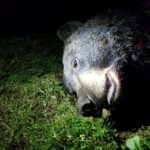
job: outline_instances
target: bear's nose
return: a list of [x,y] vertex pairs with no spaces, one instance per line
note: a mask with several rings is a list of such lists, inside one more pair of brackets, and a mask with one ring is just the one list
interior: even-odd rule
[[96,111],[96,106],[92,99],[88,96],[86,96],[86,98],[82,104],[80,102],[80,114],[84,116],[88,116],[86,117],[91,116],[96,116],[94,117],[98,116],[97,109]]
[[93,116],[96,112],[95,106],[93,102],[88,103],[90,104],[84,104],[82,108],[82,115],[85,116]]

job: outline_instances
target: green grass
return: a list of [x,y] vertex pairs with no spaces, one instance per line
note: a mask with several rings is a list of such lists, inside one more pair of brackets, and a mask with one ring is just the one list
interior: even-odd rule
[[146,149],[150,149],[150,127],[143,127],[126,132],[119,132],[113,128],[106,118],[99,119],[87,118],[78,115],[75,108],[72,98],[65,92],[62,82],[62,67],[61,62],[62,50],[61,52],[62,43],[56,38],[55,34],[37,34],[39,35],[16,36],[0,38],[0,149],[7,149],[24,150],[28,149],[35,150],[43,150],[47,149],[52,150],[63,149],[74,150],[78,149],[83,150],[107,150],[128,149]]

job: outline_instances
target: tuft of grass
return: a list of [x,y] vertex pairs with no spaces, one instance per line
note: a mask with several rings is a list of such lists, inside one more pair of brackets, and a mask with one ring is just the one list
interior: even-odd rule
[[56,122],[54,122],[53,126],[52,135],[51,135],[53,143],[52,142],[51,149],[55,149],[57,146],[57,149],[73,149],[75,150],[79,148],[82,150],[89,149],[111,149],[109,148],[117,149],[118,147],[117,143],[113,140],[113,133],[115,133],[115,130],[113,130],[109,127],[112,127],[108,124],[107,124],[105,119],[100,119],[94,122],[92,118],[84,118],[80,116],[74,115],[66,115],[59,118],[58,118]]
[[88,149],[102,150],[104,149],[108,150],[127,149],[132,149],[130,145],[134,145],[134,141],[138,139],[140,148],[149,148],[150,138],[149,140],[150,131],[150,127],[144,127],[133,132],[131,131],[129,135],[122,137],[120,132],[113,128],[106,118],[99,119],[87,118],[80,116],[76,113],[76,110],[71,98],[64,89],[62,81],[62,71],[61,58],[62,52],[60,48],[62,45],[57,39],[54,34],[46,35],[48,34],[41,34],[37,35],[33,35],[0,38],[0,145],[1,149],[34,149],[50,149],[55,150],[59,149],[74,150],[79,149],[83,150]]

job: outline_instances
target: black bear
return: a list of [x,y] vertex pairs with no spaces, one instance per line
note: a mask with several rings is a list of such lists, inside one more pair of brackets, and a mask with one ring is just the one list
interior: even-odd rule
[[98,16],[82,24],[83,23],[77,21],[69,22],[59,28],[57,33],[60,39],[64,41],[63,68],[64,85],[71,95],[72,94],[76,100],[76,105],[79,113],[84,116],[92,116],[96,117],[101,116],[102,110],[104,108],[109,109],[113,112],[118,115],[120,119],[125,120],[125,117],[131,120],[133,119],[146,118],[146,117],[141,116],[144,110],[145,112],[144,116],[149,114],[150,104],[149,106],[150,100],[150,26],[149,13],[145,12],[142,14],[135,13],[134,15],[130,12],[123,12],[118,11],[114,12],[110,12],[105,15]]

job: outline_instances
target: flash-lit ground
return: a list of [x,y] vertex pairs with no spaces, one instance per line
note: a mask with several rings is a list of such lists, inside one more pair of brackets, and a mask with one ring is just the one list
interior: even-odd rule
[[119,131],[112,127],[112,123],[108,122],[108,118],[102,119],[85,118],[77,114],[72,98],[68,95],[64,89],[62,81],[62,66],[61,62],[62,54],[62,43],[57,38],[55,33],[48,34],[44,33],[38,34],[2,37],[0,39],[0,149],[40,149],[50,149],[54,150],[61,149],[70,149],[74,150],[78,149],[82,150],[92,149],[99,150],[104,149],[108,150],[127,149],[127,147],[132,150],[134,149],[139,150],[150,149],[150,126],[144,126],[127,131]]

